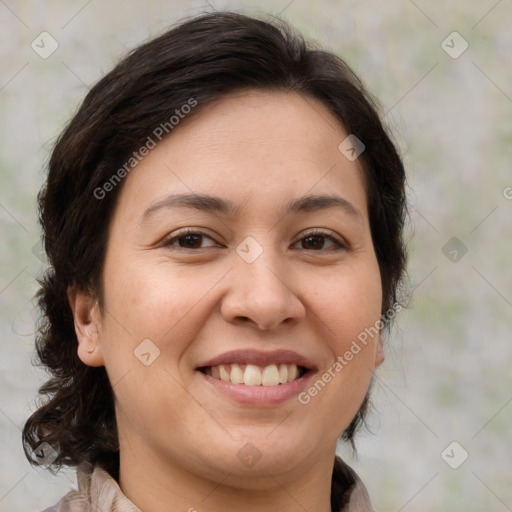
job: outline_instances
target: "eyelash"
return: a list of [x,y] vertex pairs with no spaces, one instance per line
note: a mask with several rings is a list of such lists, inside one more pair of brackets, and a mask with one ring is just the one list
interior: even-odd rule
[[[312,237],[322,237],[331,241],[337,246],[331,249],[310,250],[302,249],[306,251],[319,252],[333,252],[347,250],[347,245],[339,240],[335,237],[323,231],[317,229],[313,229],[295,242],[294,245],[302,240]],[[209,235],[199,230],[191,228],[189,228],[182,231],[177,235],[164,241],[162,244],[163,247],[167,247],[173,250],[197,251],[204,248],[189,248],[177,246],[174,246],[173,243],[181,238],[191,234],[198,235],[212,239]]]

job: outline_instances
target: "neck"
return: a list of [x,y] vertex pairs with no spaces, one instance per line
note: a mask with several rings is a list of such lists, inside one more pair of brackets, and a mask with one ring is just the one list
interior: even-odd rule
[[228,510],[243,510],[247,512],[260,512],[277,509],[281,512],[295,512],[313,509],[317,512],[331,512],[331,484],[334,456],[334,449],[305,468],[297,468],[285,474],[273,474],[269,471],[261,471],[253,477],[240,477],[229,472],[222,475],[205,470],[201,475],[190,466],[178,465],[156,454],[137,450],[137,444],[132,438],[130,446],[121,446],[120,457],[119,485],[124,494],[142,510],[150,510],[154,512],[197,512],[205,510],[212,512],[224,512]]

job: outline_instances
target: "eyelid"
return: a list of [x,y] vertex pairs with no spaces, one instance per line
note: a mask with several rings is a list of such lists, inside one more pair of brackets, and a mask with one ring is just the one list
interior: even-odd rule
[[175,233],[163,239],[160,245],[166,247],[171,247],[174,249],[190,251],[196,251],[199,249],[188,249],[183,247],[177,246],[173,246],[172,243],[176,241],[180,238],[186,236],[190,234],[195,234],[203,236],[215,241],[211,235],[210,235],[201,228],[183,228]]
[[293,244],[294,245],[301,240],[308,237],[317,235],[322,236],[332,241],[337,245],[337,248],[329,250],[324,249],[317,251],[307,251],[310,252],[331,252],[337,250],[348,250],[349,244],[342,238],[331,231],[323,228],[311,228],[311,229],[300,234],[299,236]]
[[[349,245],[345,240],[328,230],[321,228],[311,228],[311,229],[301,233],[291,245],[295,245],[303,239],[312,236],[322,236],[327,239],[332,241],[337,247],[333,249],[323,249],[316,251],[303,249],[308,252],[329,252],[345,250],[349,250]],[[206,248],[192,249],[171,245],[179,238],[192,234],[200,235],[215,241],[212,237],[201,228],[184,228],[171,236],[163,240],[161,245],[165,247],[172,247],[173,249],[197,252],[198,250]]]

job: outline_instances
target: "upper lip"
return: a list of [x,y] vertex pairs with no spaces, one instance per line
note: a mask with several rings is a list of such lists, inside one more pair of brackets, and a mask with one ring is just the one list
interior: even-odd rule
[[246,349],[244,350],[235,350],[223,353],[198,365],[198,368],[210,367],[225,364],[251,364],[262,367],[274,364],[293,364],[304,367],[308,370],[316,370],[314,364],[304,356],[290,350],[265,351]]

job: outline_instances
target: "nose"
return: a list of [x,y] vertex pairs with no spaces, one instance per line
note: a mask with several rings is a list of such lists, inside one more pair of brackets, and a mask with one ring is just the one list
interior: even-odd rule
[[235,267],[229,274],[230,281],[228,290],[223,299],[221,307],[221,313],[226,322],[234,324],[250,323],[261,330],[274,330],[282,324],[292,325],[300,321],[305,315],[305,309],[303,304],[296,293],[296,279],[294,280],[290,268],[286,268],[286,262],[279,259],[278,255],[271,254],[271,249],[265,249],[261,255],[250,263],[235,254]]

